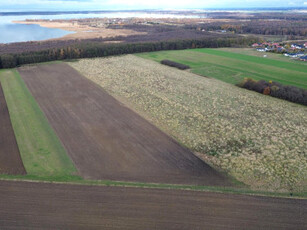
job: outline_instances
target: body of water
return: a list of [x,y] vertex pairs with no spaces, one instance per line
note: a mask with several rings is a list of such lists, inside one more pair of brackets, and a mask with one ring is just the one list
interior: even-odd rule
[[59,29],[55,29],[45,28],[38,25],[29,25],[10,23],[8,24],[0,24],[0,43],[24,42],[29,41],[33,41],[46,40],[48,39],[61,37],[73,32],[63,30]]
[[59,29],[49,28],[45,28],[38,25],[32,25],[16,24],[11,21],[20,21],[28,19],[71,19],[94,18],[128,18],[132,17],[149,18],[192,18],[199,17],[194,15],[172,14],[146,13],[147,12],[107,12],[103,13],[66,14],[42,15],[37,14],[29,15],[10,15],[8,16],[4,15],[0,16],[0,43],[9,43],[18,42],[35,41],[58,38],[74,32],[72,32]]

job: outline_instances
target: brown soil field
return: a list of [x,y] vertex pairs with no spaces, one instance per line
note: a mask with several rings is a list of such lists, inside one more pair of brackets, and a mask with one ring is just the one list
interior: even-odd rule
[[140,116],[119,102],[100,87],[80,74],[74,69],[65,63],[22,67],[19,71],[30,91],[35,98],[75,164],[81,176],[87,179],[103,179],[162,183],[209,185],[227,186],[232,184],[222,175],[201,160],[188,150]]
[[291,229],[299,230],[307,227],[307,200],[275,198],[256,196],[238,195],[180,190],[129,188],[121,187],[89,186],[41,183],[0,181],[0,229],[131,229],[135,230],[140,229],[177,229],[250,229],[276,229],[280,230]]
[[26,173],[19,151],[14,132],[12,126],[8,109],[2,88],[1,83],[0,84],[0,174],[26,174]]

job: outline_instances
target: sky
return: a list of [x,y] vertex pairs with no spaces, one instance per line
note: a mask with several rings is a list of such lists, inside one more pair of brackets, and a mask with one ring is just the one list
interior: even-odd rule
[[153,0],[155,1],[147,0],[0,0],[0,11],[15,11],[38,10],[42,10],[46,11],[50,10],[54,11],[55,10],[126,10],[149,9],[194,9],[227,8],[238,8],[271,7],[307,7],[307,0]]

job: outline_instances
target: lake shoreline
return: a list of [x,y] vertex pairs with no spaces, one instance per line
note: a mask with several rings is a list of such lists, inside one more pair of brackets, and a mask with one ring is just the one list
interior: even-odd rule
[[143,32],[139,32],[127,29],[117,29],[101,28],[97,28],[86,25],[81,25],[76,22],[72,22],[67,20],[56,21],[40,20],[29,20],[25,21],[12,21],[12,23],[20,24],[33,25],[33,24],[38,25],[42,27],[54,29],[59,29],[67,31],[74,32],[58,38],[52,38],[46,40],[61,40],[82,39],[105,38],[120,36],[141,35],[147,34]]

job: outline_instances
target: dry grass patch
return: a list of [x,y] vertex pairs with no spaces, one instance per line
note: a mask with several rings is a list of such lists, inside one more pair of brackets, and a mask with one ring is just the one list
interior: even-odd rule
[[306,107],[262,95],[213,79],[204,78],[191,73],[164,66],[158,63],[130,55],[126,56],[94,59],[84,59],[70,64],[88,78],[100,85],[110,93],[140,113],[156,125],[196,152],[202,153],[204,157],[216,166],[221,168],[237,179],[249,185],[254,189],[262,189],[278,191],[302,191],[307,189],[307,111]]

